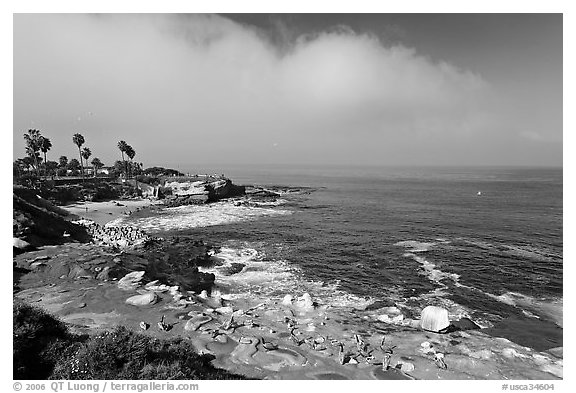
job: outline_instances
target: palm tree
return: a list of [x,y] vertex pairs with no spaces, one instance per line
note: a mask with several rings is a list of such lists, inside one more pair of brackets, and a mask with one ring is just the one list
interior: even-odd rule
[[59,166],[60,168],[64,168],[66,167],[68,163],[68,159],[67,156],[60,156],[59,161]]
[[133,165],[133,161],[132,161],[136,154],[135,150],[131,147],[133,146],[128,145],[126,151],[126,153],[130,160],[130,177],[132,177]]
[[98,176],[97,175],[97,170],[103,167],[104,165],[100,160],[100,159],[96,157],[94,158],[93,158],[91,162],[94,168],[94,177]]
[[40,138],[40,150],[43,152],[44,156],[44,172],[45,180],[47,177],[47,170],[46,166],[47,160],[47,152],[51,149],[52,145],[50,139],[42,136]]
[[86,163],[87,167],[88,165],[88,160],[91,155],[92,154],[90,149],[88,147],[84,147],[82,150],[81,155],[84,159]]
[[39,130],[35,129],[29,129],[25,135],[24,133],[24,137],[26,144],[26,152],[33,160],[34,164],[37,174],[38,178],[40,177],[39,170],[39,164],[38,155],[40,150],[41,144],[41,139],[42,137]]
[[22,158],[22,163],[24,164],[25,168],[25,169],[28,173],[30,167],[33,166],[34,162],[33,158],[29,156],[25,156],[27,157]]
[[77,145],[79,153],[80,159],[81,171],[83,182],[84,180],[84,174],[82,158],[81,147],[85,142],[84,138],[81,134],[77,133],[75,134],[74,134],[72,139],[74,144]]
[[122,160],[124,164],[125,171],[125,175],[127,178],[127,169],[126,162],[124,157],[124,153],[126,152],[129,145],[124,141],[122,140],[120,141],[119,141],[117,145],[122,155]]

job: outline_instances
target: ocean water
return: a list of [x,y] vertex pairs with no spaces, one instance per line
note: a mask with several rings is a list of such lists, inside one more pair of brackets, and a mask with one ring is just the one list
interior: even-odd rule
[[[129,218],[153,233],[199,237],[222,246],[220,258],[227,263],[238,262],[247,265],[241,274],[217,277],[223,290],[234,288],[270,296],[297,295],[307,292],[326,303],[364,305],[377,300],[393,300],[407,317],[417,317],[424,306],[432,304],[447,307],[452,318],[469,317],[483,327],[497,326],[507,320],[535,320],[561,327],[563,302],[562,169],[475,168],[360,168],[235,167],[218,169],[239,184],[297,187],[310,187],[310,192],[286,193],[277,206],[238,209],[226,203],[203,207],[181,207],[151,216]],[[533,334],[546,335],[549,329],[537,329]]]

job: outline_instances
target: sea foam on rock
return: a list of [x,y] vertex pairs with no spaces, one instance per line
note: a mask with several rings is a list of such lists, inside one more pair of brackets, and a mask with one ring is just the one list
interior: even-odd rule
[[449,318],[447,310],[441,307],[433,306],[426,306],[422,311],[421,316],[421,320],[420,325],[422,329],[434,332],[438,332],[448,327],[450,324]]
[[301,297],[298,298],[295,304],[296,307],[303,311],[310,311],[314,310],[314,302],[313,302],[311,297],[308,293],[304,293]]
[[293,298],[291,295],[287,294],[288,295],[285,295],[282,301],[282,305],[289,306],[293,305],[292,304]]

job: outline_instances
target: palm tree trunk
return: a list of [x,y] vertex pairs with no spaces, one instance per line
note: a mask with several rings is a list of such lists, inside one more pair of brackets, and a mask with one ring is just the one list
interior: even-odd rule
[[81,170],[82,182],[84,182],[84,171],[82,155],[81,153],[80,146],[78,146],[79,153],[81,166]]
[[122,150],[121,152],[122,156],[122,160],[124,164],[125,174],[126,179],[127,177],[127,169],[126,160],[124,158],[124,154]]
[[46,182],[47,178],[47,153],[44,153],[44,179]]
[[38,161],[35,153],[34,156],[35,170],[36,172],[37,176],[40,180],[40,178],[39,166]]

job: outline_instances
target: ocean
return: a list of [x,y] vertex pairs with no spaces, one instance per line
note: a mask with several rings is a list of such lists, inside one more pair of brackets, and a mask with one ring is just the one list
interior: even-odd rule
[[286,191],[277,203],[258,208],[236,207],[226,202],[208,206],[186,206],[125,219],[157,235],[193,236],[221,246],[219,257],[225,263],[242,263],[246,266],[241,273],[231,276],[218,275],[218,269],[214,269],[222,291],[241,291],[267,297],[298,296],[305,292],[321,302],[337,305],[362,307],[375,301],[392,302],[408,317],[417,318],[421,309],[427,305],[437,305],[448,308],[451,318],[469,317],[479,325],[527,346],[561,346],[563,297],[563,181],[561,168],[392,168],[284,167],[218,168],[236,183],[280,188]]

